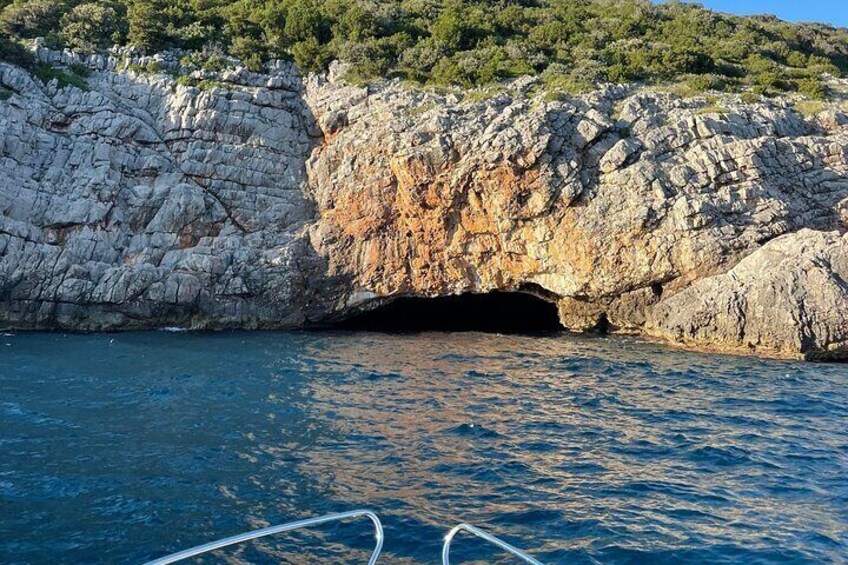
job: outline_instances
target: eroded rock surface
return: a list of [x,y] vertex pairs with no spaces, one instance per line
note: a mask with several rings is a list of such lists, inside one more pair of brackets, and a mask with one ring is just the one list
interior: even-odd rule
[[307,277],[321,266],[304,236],[305,227],[315,216],[302,191],[306,159],[316,142],[313,116],[300,94],[300,79],[293,68],[283,68],[265,87],[247,86],[206,92],[177,84],[165,75],[143,76],[111,71],[115,61],[95,61],[89,92],[37,83],[25,71],[0,64],[0,82],[15,94],[0,106],[0,290],[3,322],[19,327],[99,329],[177,325],[196,327],[277,327],[304,324],[309,311]]
[[[220,77],[229,87],[206,90],[178,85],[166,75],[142,76],[116,69],[116,59],[92,58],[91,92],[40,86],[19,69],[0,64],[0,84],[16,93],[0,105],[0,321],[14,327],[95,329],[179,325],[200,328],[243,327],[299,327],[329,322],[400,296],[434,296],[500,290],[531,292],[557,303],[563,325],[575,330],[609,329],[651,334],[682,343],[787,356],[844,355],[845,324],[848,290],[835,264],[806,268],[810,256],[845,257],[848,220],[848,116],[837,108],[806,118],[786,102],[746,105],[729,100],[719,109],[701,100],[613,88],[581,98],[550,102],[533,92],[533,80],[520,80],[493,96],[433,93],[388,83],[364,89],[316,76],[303,83],[294,68],[280,63],[269,76],[239,71]],[[743,302],[736,318],[705,324],[711,308]],[[783,316],[798,318],[787,332],[751,331]],[[796,277],[795,291],[776,287],[782,275]]]
[[667,300],[662,301],[652,312],[646,329],[649,334],[678,343],[711,349],[813,359],[845,358],[848,349],[848,234],[803,230],[773,240],[744,259],[727,273],[701,280]]

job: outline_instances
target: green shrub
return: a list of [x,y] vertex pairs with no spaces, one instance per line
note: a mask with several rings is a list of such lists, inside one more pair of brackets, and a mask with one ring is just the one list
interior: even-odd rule
[[5,7],[0,15],[0,30],[6,33],[20,38],[29,39],[54,35],[59,28],[60,20],[67,7],[66,2],[53,0],[31,0],[22,2],[16,2]]
[[432,77],[434,82],[445,85],[456,84],[468,87],[495,83],[510,75],[508,57],[501,47],[492,46],[473,50],[459,52],[449,59],[444,59],[433,68]]
[[840,68],[830,59],[819,55],[814,54],[809,57],[807,67],[810,72],[817,74],[828,73],[839,77],[841,74]]
[[225,83],[210,79],[200,79],[185,75],[177,77],[176,84],[184,86],[197,88],[202,91],[209,91],[218,88],[222,88],[226,89],[230,87]]
[[0,101],[5,101],[9,99],[14,93],[11,91],[0,87]]
[[62,17],[60,36],[66,46],[85,52],[90,52],[107,47],[114,43],[120,43],[126,33],[126,30],[116,5],[98,2],[89,2],[78,5]]
[[0,34],[0,60],[5,61],[23,68],[30,69],[35,65],[34,60],[31,54],[18,42],[10,39],[2,34]]
[[333,35],[344,40],[354,42],[362,42],[377,37],[380,31],[378,23],[374,13],[370,12],[358,4],[350,4],[338,12],[337,20],[333,26]]
[[225,70],[231,66],[231,63],[221,50],[214,48],[206,48],[201,51],[192,52],[185,56],[180,61],[180,65],[194,69],[203,70],[215,73]]
[[69,65],[69,70],[74,74],[82,78],[87,79],[91,74],[91,69],[87,66],[83,64],[76,63]]
[[430,28],[430,34],[437,43],[443,45],[450,51],[454,51],[471,48],[479,37],[479,30],[475,27],[473,17],[466,8],[466,4],[459,2],[452,2],[445,7]]
[[575,95],[585,93],[591,91],[595,85],[590,79],[591,77],[584,76],[571,72],[564,65],[548,67],[541,75],[542,82],[546,100],[551,101],[560,99],[565,95]]
[[333,54],[326,46],[321,44],[316,38],[311,37],[293,44],[291,49],[295,62],[299,68],[306,72],[319,72],[326,69],[328,64],[333,58]]
[[432,71],[433,67],[445,56],[446,51],[444,47],[438,44],[432,39],[428,39],[414,44],[404,49],[400,54],[399,59],[399,63],[402,68],[411,69],[425,76]]
[[157,0],[149,0],[145,1],[135,0],[128,3],[127,16],[127,23],[128,33],[127,40],[130,45],[146,50],[156,50],[167,46],[167,31],[168,22],[164,2]]
[[726,114],[731,111],[726,107],[713,104],[699,108],[696,113],[700,115],[715,114]]
[[195,87],[199,84],[200,80],[190,76],[186,75],[180,75],[175,81],[177,85],[185,86],[190,87]]
[[761,87],[755,86],[749,90],[741,93],[741,100],[746,103],[753,103],[760,102],[762,98],[766,93],[765,89]]
[[257,72],[261,72],[263,68],[263,59],[266,51],[265,46],[260,39],[249,36],[242,36],[240,37],[234,37],[230,45],[230,52],[235,58],[239,59],[252,71]]
[[808,61],[808,56],[804,54],[797,51],[793,51],[786,59],[786,62],[788,66],[796,68],[803,68],[807,67]]
[[656,85],[686,83],[691,90],[733,90],[756,87],[770,94],[800,90],[800,81],[828,73],[838,77],[848,73],[848,30],[813,24],[789,24],[773,18],[741,17],[716,13],[689,2],[634,0],[13,0],[0,0],[0,30],[17,40],[45,36],[49,45],[60,44],[83,50],[98,50],[114,42],[152,51],[177,47],[201,55],[190,67],[219,72],[232,56],[259,72],[270,58],[292,59],[305,71],[323,71],[334,58],[351,64],[351,79],[363,82],[382,76],[397,76],[422,83],[472,86],[493,84],[521,74],[542,74],[553,68],[547,80],[559,84],[559,89],[582,90],[603,81],[626,82],[639,81]]
[[218,81],[210,79],[205,79],[198,82],[196,86],[202,91],[209,91],[218,88],[222,88],[226,89],[230,87],[225,83]]
[[797,81],[797,86],[798,92],[808,98],[814,100],[821,100],[826,98],[827,94],[827,87],[819,78],[808,78]]
[[800,113],[806,117],[812,117],[822,112],[827,108],[825,104],[820,101],[815,100],[813,101],[804,101],[796,102],[794,106]]
[[85,91],[89,91],[89,86],[86,79],[72,72],[67,72],[54,67],[47,63],[39,63],[35,65],[34,74],[42,83],[46,84],[56,78],[59,88],[72,87]]
[[411,44],[411,39],[406,33],[400,33],[388,37],[374,38],[361,42],[348,41],[339,44],[338,48],[340,52],[346,53],[346,61],[352,64],[347,74],[348,78],[354,82],[364,82],[376,76],[386,76],[397,75],[408,78],[410,74],[397,67],[397,53],[402,52],[405,47]]
[[687,79],[685,84],[693,93],[702,93],[710,91],[724,91],[728,84],[728,78],[714,74],[706,74],[704,75],[696,75]]
[[775,71],[760,72],[752,76],[753,83],[766,89],[776,88],[781,85],[781,76],[779,72]]
[[151,74],[156,74],[162,72],[163,69],[161,63],[155,60],[149,60],[145,65],[137,64],[130,65],[129,70],[136,74],[144,75]]
[[319,44],[328,38],[329,23],[322,13],[317,3],[312,0],[290,0],[286,13],[283,31],[284,36],[288,41],[297,42],[314,41]]

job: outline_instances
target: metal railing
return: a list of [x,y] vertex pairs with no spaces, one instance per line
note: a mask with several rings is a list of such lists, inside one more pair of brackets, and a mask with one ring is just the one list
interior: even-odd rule
[[446,535],[442,551],[442,565],[450,565],[450,547],[454,537],[461,531],[466,531],[496,546],[526,562],[532,565],[544,565],[543,563],[530,556],[521,550],[491,535],[486,532],[468,524],[460,524],[455,527]]
[[[375,529],[375,546],[367,565],[375,565],[382,550],[384,539],[382,523],[376,514],[368,510],[355,510],[302,520],[265,528],[232,536],[184,550],[150,561],[143,565],[167,565],[230,546],[257,539],[326,523],[365,516],[371,520]],[[468,524],[459,524],[448,532],[445,538],[442,550],[442,565],[450,565],[450,549],[452,541],[459,532],[466,531],[494,545],[531,565],[545,565],[519,549],[484,531]]]
[[375,529],[376,544],[367,565],[375,565],[382,549],[384,538],[383,527],[377,515],[367,510],[355,510],[287,523],[240,534],[198,546],[165,556],[149,562],[144,565],[166,565],[240,543],[282,533],[335,521],[366,516],[373,522]]

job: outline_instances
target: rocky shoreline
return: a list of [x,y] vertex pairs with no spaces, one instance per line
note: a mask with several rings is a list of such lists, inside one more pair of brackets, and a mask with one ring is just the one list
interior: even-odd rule
[[429,297],[495,291],[531,292],[557,304],[563,326],[576,331],[609,330],[647,335],[688,347],[798,359],[845,359],[848,347],[848,113],[834,105],[807,116],[784,99],[746,105],[732,96],[713,101],[615,86],[581,97],[550,101],[531,78],[492,92],[435,92],[388,82],[364,88],[347,85],[333,75],[303,78],[290,63],[276,63],[266,76],[239,69],[222,73],[202,88],[180,84],[169,74],[133,72],[145,63],[116,55],[87,57],[39,50],[38,57],[56,64],[82,64],[91,69],[88,91],[41,84],[23,70],[0,62],[0,86],[11,93],[0,107],[0,323],[12,329],[109,330],[158,327],[278,329],[320,326],[402,296]]

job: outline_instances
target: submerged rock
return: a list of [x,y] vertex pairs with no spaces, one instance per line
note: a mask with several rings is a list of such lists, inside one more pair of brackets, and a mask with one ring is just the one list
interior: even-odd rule
[[648,334],[688,345],[796,357],[844,357],[848,298],[843,270],[848,222],[848,117],[834,107],[826,120],[805,117],[784,101],[747,105],[729,98],[721,112],[711,112],[706,101],[615,88],[553,103],[531,94],[532,80],[521,80],[486,99],[411,89],[390,81],[364,89],[316,76],[304,82],[290,64],[278,63],[269,76],[229,71],[207,90],[179,85],[167,75],[141,75],[117,70],[118,62],[98,59],[88,80],[90,91],[41,85],[22,70],[0,63],[0,85],[15,93],[0,108],[0,322],[20,328],[114,329],[173,326],[192,328],[293,328],[328,323],[399,296],[441,296],[498,290],[530,292],[557,304],[563,325],[578,331],[605,329]]

